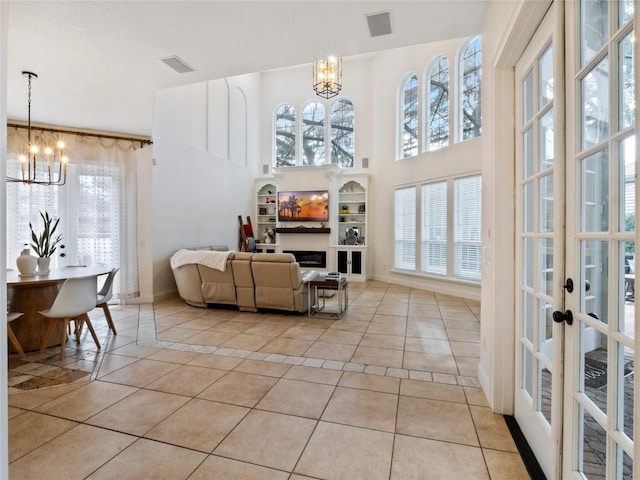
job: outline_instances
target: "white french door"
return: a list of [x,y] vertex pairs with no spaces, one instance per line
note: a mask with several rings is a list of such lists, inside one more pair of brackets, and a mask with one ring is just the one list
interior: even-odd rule
[[517,186],[517,318],[515,416],[548,479],[640,479],[633,467],[640,450],[634,443],[634,426],[638,432],[635,361],[639,341],[635,335],[635,266],[636,156],[635,140],[637,95],[634,76],[638,65],[634,32],[637,3],[631,1],[581,0],[554,3],[516,66]]
[[514,414],[547,477],[551,479],[560,459],[558,452],[548,446],[561,443],[562,369],[562,327],[553,321],[553,311],[562,305],[563,237],[562,219],[564,215],[562,197],[564,180],[561,155],[557,158],[561,143],[556,125],[561,123],[561,108],[558,104],[556,65],[558,52],[562,52],[562,45],[557,45],[554,33],[554,6],[547,13],[532,40],[516,65],[516,124],[518,129],[516,139],[517,158],[516,171],[517,238],[516,245],[517,271],[516,380]]
[[637,2],[630,1],[583,0],[566,4],[567,46],[575,61],[567,67],[567,157],[566,275],[574,280],[576,289],[565,297],[565,309],[573,311],[574,324],[566,329],[563,465],[562,478],[625,479],[639,478],[640,473],[632,471],[639,452],[634,445],[634,421],[638,408],[635,386],[634,364],[638,341],[635,335],[635,283],[636,139],[636,92],[634,74],[637,64],[634,30]]

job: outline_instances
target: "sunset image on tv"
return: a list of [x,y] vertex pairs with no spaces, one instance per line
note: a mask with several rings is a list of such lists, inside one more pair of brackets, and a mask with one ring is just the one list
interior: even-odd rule
[[321,191],[300,191],[278,192],[278,217],[279,221],[313,221],[324,222],[328,220],[328,191],[323,190]]

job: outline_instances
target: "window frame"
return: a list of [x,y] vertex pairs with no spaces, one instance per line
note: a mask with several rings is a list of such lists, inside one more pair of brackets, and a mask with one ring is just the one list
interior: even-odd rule
[[[451,134],[451,103],[452,99],[451,94],[451,66],[447,55],[443,54],[437,54],[431,61],[425,70],[423,81],[423,110],[422,114],[423,122],[423,132],[422,139],[423,151],[435,151],[449,146]],[[437,68],[439,73],[442,73],[441,62],[444,59],[446,63],[447,79],[446,88],[447,100],[446,98],[447,111],[445,125],[446,123],[446,141],[439,146],[433,147],[431,126],[432,122],[432,103],[431,99],[432,87],[432,79]]]
[[[397,145],[397,159],[400,160],[416,157],[420,152],[420,141],[421,116],[419,95],[420,85],[417,74],[413,72],[408,72],[404,77],[400,85],[397,98],[398,100]],[[410,151],[415,151],[415,153],[406,155],[405,136],[407,112],[406,102],[407,86],[415,78],[415,119],[416,124],[415,131],[415,147],[410,147]]]
[[[478,35],[471,38],[462,44],[456,61],[457,75],[456,88],[457,86],[456,98],[457,102],[456,115],[456,141],[459,143],[482,136],[482,83],[483,79],[482,74],[482,36]],[[479,119],[478,132],[472,136],[465,137],[465,103],[464,86],[467,75],[464,68],[467,52],[477,40],[479,47],[477,51],[473,55],[479,55],[479,63],[475,71],[479,70],[479,74],[477,101],[479,108]]]
[[[355,167],[356,150],[355,119],[356,115],[354,102],[348,97],[344,96],[340,96],[327,101],[314,98],[308,99],[303,102],[298,114],[296,114],[296,107],[290,103],[283,102],[276,106],[272,117],[272,166],[276,168],[336,164],[333,157],[333,142],[332,115],[335,106],[342,102],[347,102],[351,105],[352,111],[351,133],[352,137],[351,143],[353,147],[352,161],[350,166],[341,165],[342,168],[351,168]],[[303,115],[306,108],[313,103],[319,104],[323,111],[323,161],[311,164],[306,164],[304,156],[304,137],[305,124]],[[278,164],[277,149],[278,134],[277,121],[278,111],[284,107],[289,107],[294,113],[294,156],[293,163],[289,164]]]
[[[343,168],[353,168],[355,165],[355,153],[356,149],[355,134],[355,108],[352,101],[346,97],[342,97],[334,100],[330,105],[330,107],[327,112],[328,116],[329,138],[330,143],[329,154],[329,159],[332,164],[337,164]],[[351,138],[351,160],[350,165],[343,165],[338,160],[336,155],[334,159],[334,149],[339,148],[336,142],[337,135],[334,136],[334,112],[338,110],[335,108],[339,105],[345,103],[351,104],[351,116],[350,127],[340,124],[342,129],[346,130],[350,128],[350,133],[342,135],[344,136],[349,135]],[[341,114],[341,120],[344,120],[344,116]],[[340,110],[344,107],[340,106]]]
[[[280,167],[293,166],[297,165],[298,158],[297,147],[297,116],[295,108],[292,104],[286,103],[280,103],[275,108],[273,114],[273,133],[272,137],[273,141],[273,167]],[[280,165],[278,163],[278,116],[280,110],[287,107],[290,108],[293,113],[293,124],[292,128],[293,132],[293,165],[284,164]]]
[[[462,283],[481,284],[482,278],[482,177],[481,172],[459,175],[394,187],[394,238],[393,271],[397,273],[404,273],[429,278],[444,279]],[[425,215],[424,190],[427,186],[446,183],[446,274],[441,274],[427,271],[427,265],[423,264],[425,260],[423,249],[433,241],[425,238]],[[457,240],[455,189],[456,182],[477,177],[480,183],[479,190],[480,202],[471,202],[479,204],[479,211],[472,212],[476,219],[479,215],[479,235],[477,240]],[[413,242],[414,250],[413,263],[405,260],[401,266],[398,261],[398,257],[402,252],[397,249],[400,241],[405,243],[412,239],[398,238],[399,228],[407,230],[405,218],[399,220],[398,192],[410,190],[415,190],[415,195],[413,207],[414,211],[409,216],[414,219],[415,225]],[[473,275],[459,274],[462,268],[459,268],[456,255],[459,245],[471,245],[479,249],[479,264],[476,279]]]

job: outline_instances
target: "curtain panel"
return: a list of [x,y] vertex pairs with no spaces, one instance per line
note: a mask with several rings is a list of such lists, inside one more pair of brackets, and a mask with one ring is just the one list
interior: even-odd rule
[[[65,142],[65,150],[70,159],[67,169],[67,183],[63,186],[30,185],[17,182],[7,183],[7,265],[15,268],[15,261],[24,245],[30,243],[29,221],[37,232],[42,229],[42,223],[39,212],[46,212],[60,219],[60,231],[63,235],[63,247],[57,251],[52,259],[52,266],[102,264],[119,267],[120,271],[114,282],[114,298],[125,300],[139,297],[137,241],[137,221],[135,149],[141,146],[129,141],[83,136],[79,134],[64,134],[32,130],[32,142],[41,146],[55,145],[59,139]],[[7,134],[7,176],[21,178],[20,155],[26,153],[27,129],[9,128]]]

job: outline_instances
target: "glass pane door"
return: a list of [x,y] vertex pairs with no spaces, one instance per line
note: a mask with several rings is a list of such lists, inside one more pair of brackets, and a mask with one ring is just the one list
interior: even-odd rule
[[554,340],[559,327],[555,326],[552,317],[554,308],[562,304],[562,278],[562,228],[557,223],[562,216],[562,203],[556,200],[563,190],[557,188],[558,182],[562,185],[563,180],[556,167],[556,114],[554,84],[554,44],[552,40],[552,8],[516,66],[517,89],[516,87],[518,132],[517,149],[517,204],[520,210],[517,223],[518,233],[515,258],[519,259],[518,272],[518,296],[516,300],[517,322],[515,414],[518,422],[548,478],[552,478],[559,455],[548,447],[559,439],[561,424],[559,412],[562,400],[562,371],[555,366],[560,365],[561,345],[556,346]]
[[576,193],[567,197],[567,235],[566,272],[576,280],[576,291],[566,297],[566,307],[574,312],[574,325],[566,328],[565,376],[566,380],[563,478],[598,479],[633,479],[634,432],[634,373],[636,341],[634,332],[635,314],[635,104],[633,28],[634,1],[581,0],[567,3],[567,17],[580,19],[578,43],[571,47],[581,61],[570,70],[569,97],[576,106],[575,118],[569,116],[567,124],[575,135],[575,141],[568,144],[567,167],[567,191]]

